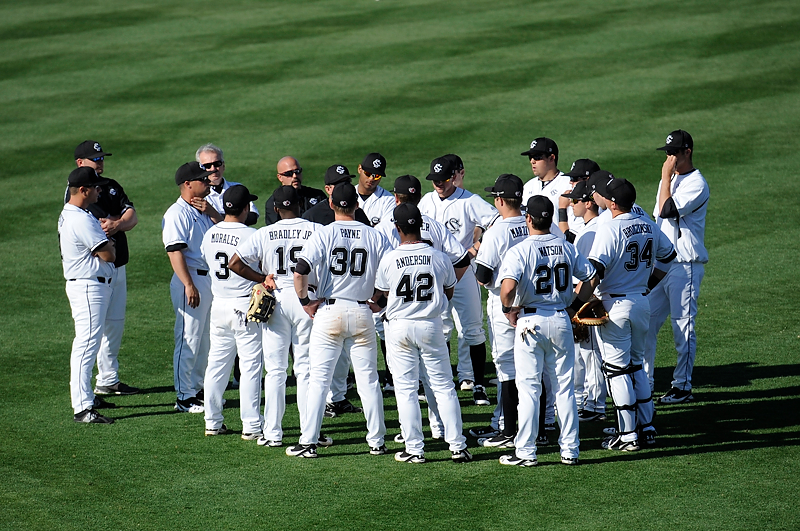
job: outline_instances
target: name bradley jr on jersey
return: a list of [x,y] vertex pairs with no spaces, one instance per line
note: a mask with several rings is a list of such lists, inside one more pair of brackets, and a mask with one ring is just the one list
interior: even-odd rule
[[297,229],[279,229],[277,230],[269,230],[268,233],[269,240],[272,241],[278,239],[300,239],[307,240],[313,232],[309,230]]

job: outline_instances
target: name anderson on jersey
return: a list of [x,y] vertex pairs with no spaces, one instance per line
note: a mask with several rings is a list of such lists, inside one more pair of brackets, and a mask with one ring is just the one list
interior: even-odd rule
[[298,229],[279,229],[277,230],[272,230],[268,231],[268,236],[270,241],[278,239],[300,239],[307,240],[311,235],[313,231]]
[[549,256],[562,255],[564,254],[563,250],[563,246],[559,245],[552,245],[550,246],[543,246],[538,248],[539,252],[541,256]]
[[417,265],[431,265],[431,255],[413,255],[411,256],[406,256],[396,259],[396,268],[401,269],[405,267]]
[[647,224],[635,224],[623,228],[622,231],[624,235],[628,238],[635,234],[639,234],[643,233],[652,234],[652,227]]

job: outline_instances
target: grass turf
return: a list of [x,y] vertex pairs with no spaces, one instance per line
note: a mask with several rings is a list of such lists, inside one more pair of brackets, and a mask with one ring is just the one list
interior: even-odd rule
[[[800,130],[800,12],[792,1],[693,1],[675,5],[652,1],[411,1],[327,2],[33,2],[0,5],[0,113],[4,195],[0,196],[1,375],[3,439],[0,448],[0,528],[120,529],[177,527],[307,529],[492,527],[629,529],[642,528],[797,529],[798,420],[800,330],[792,317],[798,236],[796,131]],[[428,464],[412,466],[365,454],[363,419],[353,414],[324,423],[337,443],[314,463],[285,457],[281,449],[265,449],[234,436],[203,438],[201,416],[172,413],[172,311],[167,290],[171,271],[160,242],[160,217],[178,195],[171,176],[206,141],[225,148],[229,179],[246,183],[264,201],[275,187],[274,164],[285,153],[299,157],[308,184],[320,187],[326,166],[342,162],[353,170],[368,151],[379,150],[389,161],[388,189],[399,174],[427,175],[429,160],[446,152],[460,153],[467,167],[466,188],[476,192],[507,171],[530,179],[527,161],[518,155],[535,136],[547,135],[559,142],[561,167],[587,156],[638,186],[640,204],[651,209],[663,156],[653,149],[676,127],[691,131],[696,143],[695,162],[711,185],[707,237],[711,258],[701,292],[694,404],[658,408],[659,447],[628,456],[599,451],[600,423],[582,427],[582,467],[557,467],[558,453],[552,446],[542,449],[539,469],[511,469],[497,465],[498,450],[475,448],[476,463],[454,466],[443,443],[427,443]],[[136,205],[140,224],[130,235],[129,304],[121,358],[122,380],[146,389],[142,395],[115,399],[114,426],[83,426],[71,422],[68,386],[69,351],[73,333],[54,230],[74,146],[88,137],[115,154],[106,162],[106,174],[120,181]],[[669,329],[663,329],[658,354],[657,391],[668,388],[673,360]],[[461,392],[465,427],[484,424],[490,410],[469,405],[469,395]],[[239,428],[236,392],[228,394],[227,425]],[[296,412],[290,404],[285,423],[287,442],[298,436]],[[386,399],[390,435],[398,431],[393,399]]]

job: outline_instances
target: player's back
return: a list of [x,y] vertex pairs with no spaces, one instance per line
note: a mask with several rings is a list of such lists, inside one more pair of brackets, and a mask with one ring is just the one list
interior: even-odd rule
[[222,221],[213,226],[205,233],[201,247],[201,251],[206,262],[209,266],[212,292],[214,297],[227,298],[248,297],[254,283],[232,272],[228,267],[230,260],[236,252],[236,247],[245,242],[256,233],[255,229],[240,223]]
[[[422,223],[420,227],[420,234],[421,240],[431,245],[434,249],[442,252],[448,256],[452,263],[456,263],[463,258],[466,252],[459,242],[455,238],[442,224],[426,215],[422,215]],[[400,235],[392,219],[384,219],[376,228],[387,237],[394,248],[400,246]]]
[[482,265],[494,271],[492,282],[486,284],[487,289],[495,295],[499,296],[500,290],[500,283],[498,279],[499,270],[504,256],[511,248],[529,237],[528,228],[524,216],[515,216],[498,220],[484,233],[479,251],[475,261],[477,265]]
[[[299,256],[308,240],[314,232],[321,228],[319,224],[300,218],[283,219],[271,225],[258,229],[252,248],[257,247],[259,252],[262,272],[267,275],[273,274],[278,289],[294,289],[294,271]],[[316,285],[316,276],[313,270],[309,276],[309,284]],[[241,252],[253,253],[250,245]]]

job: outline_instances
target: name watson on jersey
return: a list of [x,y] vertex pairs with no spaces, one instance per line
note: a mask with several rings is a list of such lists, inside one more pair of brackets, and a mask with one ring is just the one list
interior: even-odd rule
[[652,227],[647,224],[634,224],[636,225],[631,225],[622,229],[625,236],[629,238],[633,235],[643,233],[652,234]]
[[539,252],[541,256],[546,256],[563,255],[563,246],[559,245],[553,245],[551,246],[543,246],[538,248]]
[[313,232],[311,231],[299,229],[280,229],[278,230],[270,230],[268,234],[270,241],[278,239],[300,239],[307,240]]
[[396,259],[396,268],[401,269],[405,267],[417,265],[431,265],[431,255],[412,255],[410,256],[406,256]]

